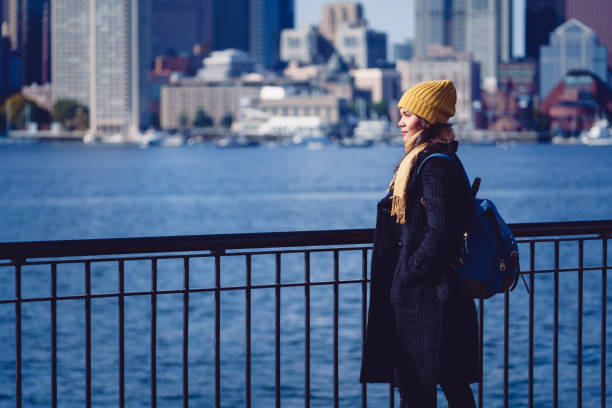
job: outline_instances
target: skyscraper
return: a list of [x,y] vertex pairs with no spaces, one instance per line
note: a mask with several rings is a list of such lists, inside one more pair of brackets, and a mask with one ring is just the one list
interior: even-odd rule
[[[7,35],[10,41],[10,47],[12,51],[16,51],[21,57],[23,70],[22,75],[23,83],[27,85],[35,82],[42,83],[44,77],[48,78],[48,71],[43,73],[44,40],[50,36],[44,30],[50,27],[44,24],[44,10],[48,8],[49,0],[7,0],[3,8],[9,13],[5,16]],[[46,57],[48,61],[48,55]]]
[[214,0],[213,7],[213,50],[222,50],[230,48],[238,49],[249,52],[249,0]]
[[294,27],[293,14],[294,16],[294,0],[250,0],[249,15],[249,25],[250,29],[249,42],[249,47],[250,53],[254,60],[259,63],[268,68],[275,68],[280,60],[280,34],[283,29]]
[[51,45],[52,65],[52,92],[54,102],[63,99],[72,99],[84,105],[89,106],[90,86],[90,61],[89,48],[90,26],[89,1],[79,0],[54,0],[51,5],[52,25]]
[[21,8],[21,23],[19,47],[23,60],[23,84],[29,85],[35,82],[42,83],[43,71],[43,37],[48,38],[48,33],[43,33],[43,17],[45,6],[48,5],[49,0],[21,0],[20,4]]
[[19,47],[19,43],[21,28],[21,12],[22,8],[20,4],[20,0],[6,0],[5,6],[6,10],[5,20],[7,24],[7,37],[9,38],[11,50],[16,51]]
[[512,0],[418,0],[415,9],[415,55],[422,57],[427,56],[428,50],[431,45],[439,45],[450,46],[457,52],[469,52],[475,60],[481,64],[481,80],[488,80],[493,83],[497,72],[497,65],[499,61],[506,61],[511,58],[512,42]]
[[542,46],[540,53],[540,97],[544,99],[558,82],[571,70],[583,70],[593,73],[605,82],[607,72],[607,52],[606,47],[599,44],[597,33],[581,22],[575,19],[571,19],[554,30],[550,37],[550,45]]
[[319,30],[322,36],[331,44],[335,44],[337,31],[342,25],[359,26],[364,26],[366,22],[363,16],[363,8],[361,4],[356,2],[335,2],[325,4],[324,6],[322,19],[319,25]]
[[526,5],[525,26],[526,30],[525,35],[525,57],[538,60],[541,46],[548,43],[550,33],[565,21],[565,0],[526,0]]
[[608,56],[608,66],[612,71],[612,1],[608,0],[603,1],[591,0],[565,0],[565,16],[567,20],[574,18],[583,23],[595,31],[602,45],[607,46]]
[[117,0],[111,3],[104,0],[52,0],[52,13],[53,95],[54,101],[65,98],[74,99],[89,106],[90,128],[93,133],[134,133],[149,124],[148,103],[148,75],[150,58],[150,33],[151,5],[150,0]]
[[467,2],[470,0],[418,0],[415,9],[415,55],[420,56],[426,56],[430,45],[440,45],[451,46],[456,52],[463,52],[466,46]]
[[467,28],[466,51],[472,54],[474,59],[481,64],[481,80],[487,85],[495,85],[497,75],[497,64],[501,61],[508,61],[511,56],[511,0],[467,0]]
[[212,42],[213,0],[153,0],[152,41],[153,56],[168,54],[172,52],[179,54],[184,53],[191,54],[195,45],[200,45],[206,55],[212,48]]

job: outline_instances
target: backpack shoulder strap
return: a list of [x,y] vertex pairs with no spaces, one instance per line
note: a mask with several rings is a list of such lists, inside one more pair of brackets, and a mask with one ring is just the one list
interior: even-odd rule
[[441,153],[434,153],[430,155],[429,155],[422,161],[417,170],[417,175],[420,174],[422,168],[425,163],[431,158],[437,157],[441,157],[446,159],[454,163],[455,161],[453,158],[445,154]]
[[[433,153],[425,158],[421,163],[417,169],[417,173],[415,174],[419,175],[424,164],[431,158],[437,157],[441,157],[444,158],[453,163],[459,164],[455,159],[448,155],[441,153]],[[462,171],[468,187],[472,185],[471,184],[463,166],[458,166],[460,167]]]

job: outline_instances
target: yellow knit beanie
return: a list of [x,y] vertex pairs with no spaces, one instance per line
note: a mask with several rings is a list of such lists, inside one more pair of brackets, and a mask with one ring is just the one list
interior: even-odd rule
[[455,88],[451,80],[438,80],[436,81],[426,81],[413,86],[404,93],[398,104],[398,108],[403,108],[433,124],[436,123],[446,123],[450,117],[454,116],[455,112],[455,106],[457,97]]

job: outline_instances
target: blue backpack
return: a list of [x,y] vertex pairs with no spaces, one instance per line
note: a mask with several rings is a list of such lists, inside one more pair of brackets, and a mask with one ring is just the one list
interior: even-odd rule
[[[473,202],[458,259],[453,265],[462,283],[464,293],[475,298],[486,299],[498,293],[503,293],[508,289],[513,290],[517,283],[520,274],[518,246],[516,240],[511,231],[498,212],[494,204],[489,199],[480,199],[475,197],[481,180],[477,177],[474,184],[471,188]],[[424,163],[429,159],[435,157],[442,157],[460,166],[463,172],[468,188],[470,188],[469,179],[464,169],[453,157],[440,153],[434,153],[425,158],[417,170],[418,176]]]

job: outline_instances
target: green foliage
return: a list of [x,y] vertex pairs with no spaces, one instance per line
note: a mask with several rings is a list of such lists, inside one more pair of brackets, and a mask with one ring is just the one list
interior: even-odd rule
[[[388,106],[387,102],[383,100],[375,103],[370,101],[364,102],[365,108],[363,112],[367,119],[372,119],[373,117],[384,118],[389,118]],[[354,115],[358,116],[361,114],[359,105],[358,103],[348,104],[347,108],[348,112],[352,112]]]
[[4,127],[7,113],[8,110],[10,114],[9,118],[11,126],[23,127],[25,124],[28,109],[29,109],[30,121],[40,123],[51,123],[51,115],[45,110],[39,107],[34,101],[27,98],[22,93],[18,93],[8,97],[0,109],[0,113]]
[[186,113],[184,112],[182,112],[179,116],[178,120],[180,128],[183,129],[185,129],[189,123],[189,119]]
[[223,127],[228,129],[231,128],[233,121],[233,116],[229,113],[228,113],[224,115],[221,120],[221,124]]
[[208,127],[213,126],[213,121],[211,117],[207,115],[206,114],[203,109],[198,109],[196,112],[193,122],[193,126],[198,127]]
[[379,117],[388,117],[388,108],[387,103],[385,100],[375,103],[371,103],[369,110],[374,113]]
[[55,102],[53,109],[53,120],[61,123],[64,128],[70,130],[86,130],[89,126],[89,112],[87,107],[74,100],[68,99],[62,99]]

